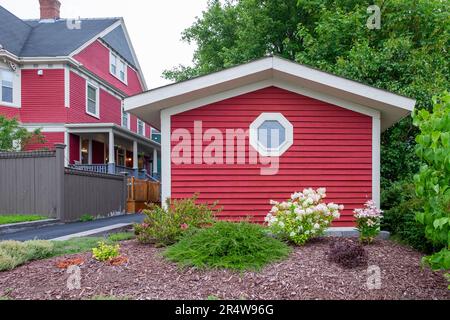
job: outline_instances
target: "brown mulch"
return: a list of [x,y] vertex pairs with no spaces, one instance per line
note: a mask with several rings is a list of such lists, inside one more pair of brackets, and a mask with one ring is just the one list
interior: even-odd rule
[[129,261],[124,260],[117,266],[95,261],[89,253],[68,256],[62,258],[85,260],[81,267],[81,290],[67,290],[68,272],[55,266],[61,258],[33,262],[8,272],[0,273],[0,296],[6,296],[12,299],[90,299],[97,296],[110,296],[118,298],[139,299],[198,299],[205,300],[209,295],[224,299],[404,299],[449,299],[450,295],[444,275],[420,268],[421,254],[413,250],[390,241],[378,241],[367,248],[369,261],[369,265],[377,265],[381,270],[381,289],[367,289],[367,268],[345,269],[328,261],[326,257],[330,242],[336,239],[316,239],[304,247],[295,248],[287,260],[270,265],[260,272],[251,272],[239,273],[226,270],[198,270],[191,268],[182,269],[161,257],[162,250],[151,246],[142,245],[134,241],[122,242],[121,252]]

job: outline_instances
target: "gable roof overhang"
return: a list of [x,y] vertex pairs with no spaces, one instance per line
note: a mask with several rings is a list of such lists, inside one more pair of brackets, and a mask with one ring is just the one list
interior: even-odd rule
[[253,84],[260,83],[261,87],[276,86],[280,84],[286,84],[285,89],[294,88],[304,89],[303,92],[315,92],[311,97],[321,99],[320,96],[332,97],[379,113],[381,120],[381,127],[383,131],[391,126],[404,117],[410,114],[416,104],[415,100],[328,73],[306,66],[277,57],[267,57],[262,59],[189,80],[154,89],[125,99],[124,106],[125,110],[139,117],[159,129],[161,126],[160,111],[201,100],[209,96],[220,96],[221,93],[228,92],[244,87],[249,87]]

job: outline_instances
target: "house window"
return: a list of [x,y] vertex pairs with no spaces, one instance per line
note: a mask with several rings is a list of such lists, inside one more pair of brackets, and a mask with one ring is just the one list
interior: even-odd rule
[[89,114],[96,117],[99,117],[99,89],[91,84],[87,83],[87,93],[86,112]]
[[267,156],[271,157],[280,156],[286,152],[293,144],[293,125],[280,113],[263,113],[250,125],[250,143],[254,149],[255,149],[263,156]]
[[130,118],[128,113],[124,111],[123,106],[122,109],[122,126],[129,129],[130,126],[129,123]]
[[12,72],[5,70],[1,70],[0,72],[1,86],[1,101],[4,102],[9,103],[13,103],[13,80],[14,76],[13,72]]
[[161,143],[161,133],[157,130],[153,128],[151,130],[151,139],[156,142]]
[[145,126],[144,122],[139,119],[137,121],[137,128],[138,134],[145,136]]
[[114,75],[116,75],[117,71],[117,56],[115,55],[111,52],[110,55],[110,72]]
[[124,60],[120,59],[118,56],[111,52],[110,53],[110,73],[123,82],[123,83],[127,83],[127,65]]

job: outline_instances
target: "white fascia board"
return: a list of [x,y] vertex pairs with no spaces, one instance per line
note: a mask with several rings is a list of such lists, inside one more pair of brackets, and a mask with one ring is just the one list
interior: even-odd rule
[[399,108],[405,109],[409,111],[413,111],[416,101],[412,99],[370,86],[351,80],[344,78],[309,67],[276,57],[273,57],[273,66],[274,70],[295,76],[302,79],[320,84],[325,86],[331,88],[366,98]]

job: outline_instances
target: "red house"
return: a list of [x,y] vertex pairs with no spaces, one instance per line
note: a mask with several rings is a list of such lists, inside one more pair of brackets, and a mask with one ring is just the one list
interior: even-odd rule
[[190,80],[163,87],[125,99],[125,110],[143,119],[162,131],[162,198],[185,198],[200,192],[199,201],[212,203],[218,200],[223,209],[220,217],[233,220],[252,215],[256,221],[262,221],[271,208],[270,199],[281,201],[287,199],[294,192],[310,187],[327,187],[329,201],[345,205],[345,209],[335,226],[347,227],[353,225],[353,210],[362,206],[370,198],[380,205],[380,133],[410,113],[416,104],[414,100],[275,57],[268,57],[263,59]]
[[41,15],[40,20],[22,20],[0,6],[0,114],[18,118],[22,126],[30,130],[40,127],[47,141],[45,145],[30,146],[28,149],[45,148],[53,148],[55,143],[66,143],[66,165],[71,165],[84,170],[114,173],[125,171],[142,176],[158,173],[159,133],[143,120],[123,111],[123,100],[128,96],[140,93],[147,88],[135,53],[122,18],[86,19],[60,19],[60,2],[56,0],[39,0]]

